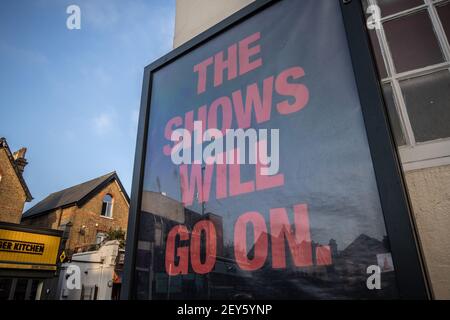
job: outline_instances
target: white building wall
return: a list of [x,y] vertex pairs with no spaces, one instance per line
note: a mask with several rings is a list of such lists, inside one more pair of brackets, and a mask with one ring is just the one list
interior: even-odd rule
[[92,300],[94,297],[94,292],[96,285],[98,289],[97,296],[97,300],[111,300],[113,280],[116,261],[119,251],[119,241],[108,241],[97,251],[80,253],[72,255],[72,261],[63,265],[61,272],[61,281],[60,300],[81,300],[82,291],[81,287],[78,289],[70,289],[68,282],[73,278],[68,278],[68,269],[72,266],[78,267],[80,271],[80,284],[84,289],[84,300]]
[[254,1],[252,0],[176,0],[176,11],[175,30],[173,46],[177,47],[209,28],[240,9]]

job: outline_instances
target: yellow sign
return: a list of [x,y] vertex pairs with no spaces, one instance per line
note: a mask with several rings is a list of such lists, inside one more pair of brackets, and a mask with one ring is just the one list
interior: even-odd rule
[[0,227],[0,268],[28,269],[37,270],[55,270],[61,238],[57,236],[16,230],[4,229]]
[[63,251],[60,256],[59,258],[61,263],[63,263],[65,261],[66,257],[65,251]]
[[36,265],[24,264],[4,263],[0,262],[0,269],[2,268],[15,269],[19,269],[38,270],[47,270],[56,271],[57,268],[56,265]]

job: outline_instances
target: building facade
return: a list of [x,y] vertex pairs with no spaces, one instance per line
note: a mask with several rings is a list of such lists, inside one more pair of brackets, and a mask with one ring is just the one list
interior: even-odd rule
[[54,292],[42,290],[46,281],[51,282],[58,271],[58,266],[57,262],[62,244],[62,231],[49,228],[43,228],[20,225],[25,202],[31,201],[32,197],[23,176],[24,169],[28,163],[25,157],[27,149],[23,148],[12,153],[5,138],[0,138],[0,269],[0,300],[38,300],[45,296],[52,298]]
[[20,223],[21,217],[25,203],[31,201],[32,197],[23,176],[24,169],[27,164],[25,157],[26,152],[26,148],[23,148],[16,152],[12,153],[5,138],[1,138],[0,141],[0,222]]
[[64,240],[62,240],[63,232],[58,230],[31,227],[13,223],[0,222],[0,300],[39,300],[43,298],[55,299],[54,291],[44,289],[45,283],[51,283],[55,280],[59,270],[58,264],[60,253]]
[[69,236],[66,245],[66,250],[68,254],[85,251],[93,245],[99,244],[105,240],[109,232],[120,230],[126,232],[128,220],[129,198],[116,173],[113,172],[81,184],[52,194],[25,212],[22,218],[22,224],[57,229],[63,229],[70,225]]
[[[368,17],[378,13],[378,7],[381,15],[380,27],[372,30],[370,34],[377,62],[383,90],[398,148],[422,248],[434,295],[437,299],[450,299],[450,237],[448,231],[450,224],[450,54],[450,5],[449,1],[433,0],[396,1],[367,0],[362,1]],[[177,0],[174,47],[181,45],[252,2],[252,0]]]

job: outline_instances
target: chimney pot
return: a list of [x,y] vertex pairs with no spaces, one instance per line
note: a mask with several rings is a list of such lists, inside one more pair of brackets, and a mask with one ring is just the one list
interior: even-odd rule
[[25,166],[28,164],[27,159],[26,161],[25,156],[27,149],[25,148],[21,148],[13,154],[14,161],[21,175],[22,174],[23,174]]

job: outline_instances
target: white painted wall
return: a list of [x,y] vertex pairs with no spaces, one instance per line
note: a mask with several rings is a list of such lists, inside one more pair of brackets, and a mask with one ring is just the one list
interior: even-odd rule
[[115,265],[116,265],[116,259],[119,253],[119,241],[115,240],[106,242],[98,251],[94,251],[75,254],[72,257],[72,261],[63,265],[61,270],[60,283],[61,287],[60,294],[60,300],[80,300],[82,291],[81,289],[67,289],[66,272],[67,268],[72,265],[80,267],[81,283],[85,288],[93,288],[98,287],[97,300],[111,300],[112,288]]
[[410,196],[421,243],[424,253],[427,266],[432,283],[432,288],[437,299],[450,299],[450,166],[442,166],[410,171],[406,173],[406,181]]
[[175,29],[173,47],[177,47],[204,31],[208,29],[230,15],[254,1],[255,0],[176,0],[176,8]]

